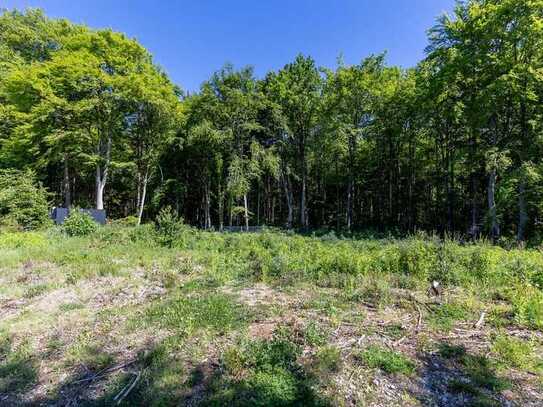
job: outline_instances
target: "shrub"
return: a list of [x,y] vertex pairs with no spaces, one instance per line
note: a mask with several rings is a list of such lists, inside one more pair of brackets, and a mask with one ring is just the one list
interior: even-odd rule
[[181,237],[184,229],[183,219],[179,217],[172,208],[168,206],[168,207],[161,209],[156,219],[155,226],[158,238],[160,244],[171,248],[177,240],[178,241]]
[[14,170],[0,170],[0,224],[17,225],[25,230],[37,229],[46,225],[51,222],[48,213],[48,193],[36,180],[34,173],[30,171],[23,172]]
[[513,308],[514,319],[518,324],[535,329],[539,329],[543,328],[543,293],[539,290],[530,286],[519,286],[519,287],[511,291],[509,295]]
[[246,342],[227,350],[222,357],[222,362],[226,375],[217,376],[209,399],[205,401],[203,405],[256,406],[275,406],[316,405],[301,365],[296,361],[301,353],[301,348],[286,338],[291,333],[278,331],[273,339],[267,341],[261,340]]
[[67,234],[71,236],[85,236],[89,235],[97,230],[98,225],[89,214],[82,212],[76,209],[72,210],[70,214],[64,223],[64,229]]
[[128,216],[126,217],[117,219],[111,222],[112,227],[113,226],[126,227],[133,227],[137,226],[138,222],[138,218],[135,216]]

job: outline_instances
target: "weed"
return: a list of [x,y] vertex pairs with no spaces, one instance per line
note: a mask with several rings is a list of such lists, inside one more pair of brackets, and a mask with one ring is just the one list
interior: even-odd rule
[[339,349],[335,347],[331,346],[325,346],[318,350],[315,356],[315,360],[313,364],[313,368],[317,375],[321,376],[325,375],[339,371],[341,364],[341,353]]
[[415,369],[414,363],[409,359],[401,354],[377,346],[371,345],[358,356],[365,365],[371,368],[378,368],[389,374],[399,374],[410,375],[414,373]]
[[530,369],[535,364],[534,345],[528,341],[518,339],[503,335],[499,335],[494,340],[492,344],[491,350],[499,359],[502,362],[507,366],[512,366],[518,368]]
[[447,303],[436,306],[428,318],[431,325],[435,328],[444,331],[450,331],[453,327],[455,322],[469,319],[473,317],[473,312],[472,314],[465,304],[455,303]]
[[46,284],[37,284],[31,286],[25,291],[24,296],[29,299],[36,297],[42,294],[48,290],[50,285]]
[[15,348],[12,345],[9,338],[3,337],[1,346],[2,354],[0,358],[0,393],[15,392],[20,392],[37,382],[38,377],[36,362],[32,357],[28,345],[24,343]]
[[307,325],[304,330],[304,338],[306,343],[311,346],[320,346],[324,345],[327,341],[328,335],[328,331],[324,326],[320,325],[313,321],[310,321]]
[[225,352],[222,359],[222,363],[228,375],[224,377],[216,377],[210,388],[208,396],[203,405],[259,406],[318,405],[317,398],[313,393],[308,380],[297,360],[301,350],[299,346],[283,337],[286,332],[280,332],[270,341],[255,341],[242,344],[237,348],[230,349]]
[[464,346],[460,345],[452,345],[445,343],[440,343],[439,346],[438,352],[441,357],[448,359],[452,359],[459,358],[465,355],[466,354],[466,350]]
[[159,304],[152,306],[147,313],[147,321],[168,328],[174,328],[189,335],[198,329],[207,329],[213,332],[219,333],[223,333],[242,325],[247,321],[247,313],[243,307],[234,301],[232,297],[223,294],[204,292],[187,296],[180,294],[173,298]]

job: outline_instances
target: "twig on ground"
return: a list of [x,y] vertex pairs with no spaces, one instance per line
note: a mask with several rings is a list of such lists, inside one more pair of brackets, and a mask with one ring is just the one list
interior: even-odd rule
[[402,337],[393,343],[394,346],[397,346],[403,342],[403,341],[407,339],[407,336],[404,336]]
[[90,377],[89,377],[75,381],[73,384],[81,383],[82,382],[91,381],[95,380],[104,376],[108,373],[121,369],[132,364],[136,362],[136,360],[133,360],[128,362],[108,368],[102,370]]
[[126,397],[133,389],[136,385],[139,380],[141,375],[141,371],[134,375],[136,375],[135,379],[131,382],[131,384],[124,387],[121,391],[121,392],[116,395],[113,400],[117,401],[117,405],[120,405],[121,403]]
[[422,312],[419,305],[417,304],[415,304],[419,315],[418,318],[416,330],[417,334],[419,332],[422,324]]
[[478,329],[479,328],[483,325],[486,314],[486,313],[487,312],[483,311],[480,316],[479,320],[474,324],[474,328]]

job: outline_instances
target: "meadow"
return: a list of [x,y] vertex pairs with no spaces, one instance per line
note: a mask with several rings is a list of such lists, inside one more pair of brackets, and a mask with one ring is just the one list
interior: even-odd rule
[[[258,233],[222,233],[201,231],[185,226],[174,231],[150,225],[134,227],[120,223],[94,229],[84,236],[70,236],[62,227],[33,232],[3,232],[0,236],[0,405],[69,405],[336,406],[543,405],[543,255],[539,249],[507,250],[482,242],[466,244],[421,234],[403,239],[351,239],[331,234],[303,236],[271,229]],[[433,280],[440,285],[432,290]]]

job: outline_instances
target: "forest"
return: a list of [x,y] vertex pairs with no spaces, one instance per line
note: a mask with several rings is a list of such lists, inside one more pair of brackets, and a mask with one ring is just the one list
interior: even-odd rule
[[170,206],[186,223],[206,229],[222,230],[226,226],[272,226],[301,230],[334,229],[346,232],[372,231],[403,234],[421,230],[465,238],[487,237],[496,242],[539,243],[543,236],[542,98],[543,94],[543,0],[471,0],[458,3],[453,14],[440,16],[429,30],[426,57],[414,68],[388,66],[385,53],[363,57],[357,65],[346,64],[339,58],[335,68],[320,67],[311,57],[301,54],[281,69],[257,78],[252,67],[236,68],[227,63],[202,84],[199,92],[189,93],[173,82],[142,45],[119,32],[98,30],[59,19],[50,19],[39,9],[4,11],[0,17],[0,167],[5,177],[33,177],[49,192],[48,202],[53,206],[106,208],[110,218],[136,216],[139,222],[154,218],[161,208]]
[[[388,65],[386,53],[364,56],[353,66],[339,57],[334,68],[320,66],[311,56],[300,54],[282,68],[258,76],[253,68],[224,64],[195,93],[182,89],[138,41],[108,29],[95,29],[63,19],[48,18],[42,9],[0,10],[0,406],[42,406],[433,407],[543,406],[543,0],[467,0],[457,2],[453,15],[441,15],[429,30],[424,60],[410,68]],[[50,212],[55,207],[71,208],[62,224],[53,224]],[[105,210],[108,220],[103,226],[89,215],[88,209]]]

